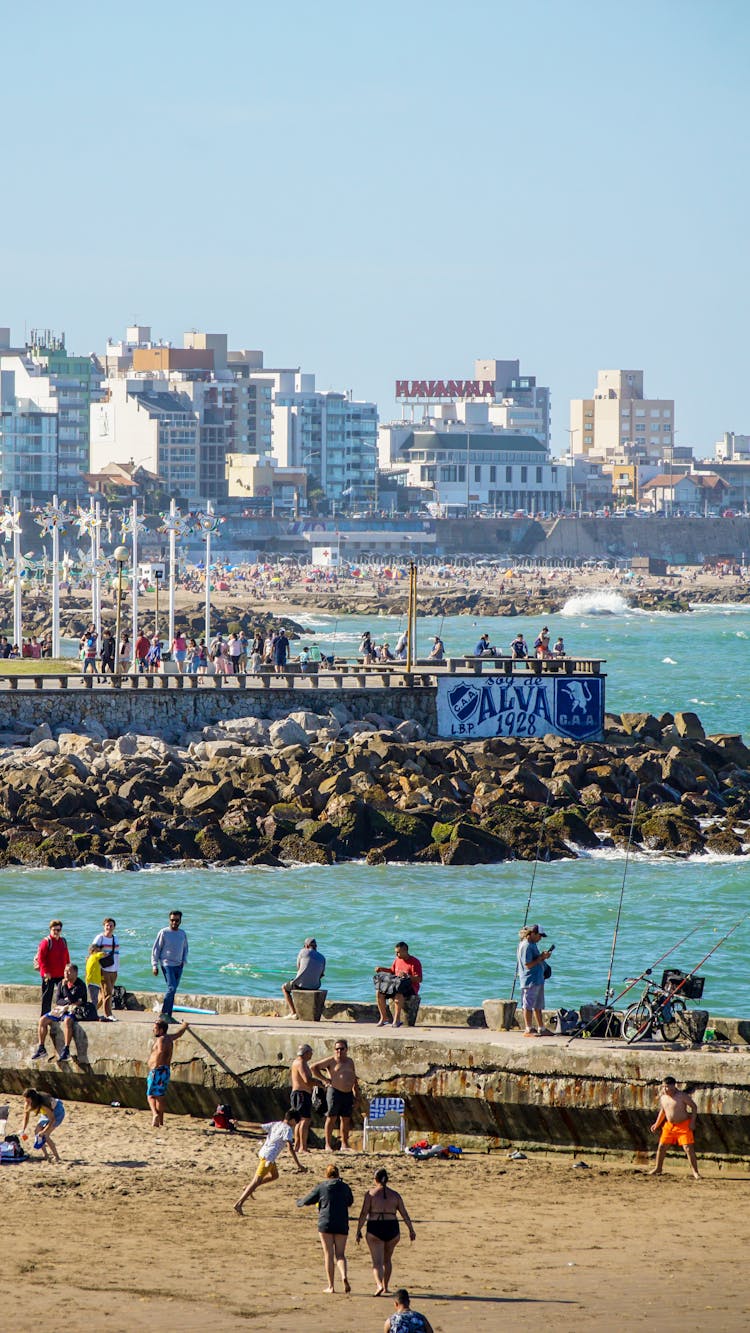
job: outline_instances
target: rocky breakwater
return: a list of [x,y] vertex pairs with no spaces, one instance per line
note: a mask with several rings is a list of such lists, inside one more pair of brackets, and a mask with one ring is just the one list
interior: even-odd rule
[[474,865],[535,857],[538,846],[543,860],[575,858],[581,848],[626,846],[635,794],[640,789],[633,837],[640,849],[679,857],[710,852],[742,856],[750,839],[750,751],[739,736],[706,736],[696,714],[607,714],[604,742],[580,744],[551,736],[533,740],[501,738],[467,743],[427,739],[419,724],[373,713],[355,721],[342,704],[323,715],[301,710],[273,720],[249,717],[226,720],[171,745],[154,735],[110,735],[91,717],[84,732],[52,731],[46,724],[16,738],[6,733],[0,756],[0,861],[3,865],[134,867],[175,861],[276,866],[298,862],[329,864],[346,859]]

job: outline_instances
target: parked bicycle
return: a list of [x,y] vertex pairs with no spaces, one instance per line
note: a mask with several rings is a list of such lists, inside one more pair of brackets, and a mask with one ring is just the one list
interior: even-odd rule
[[[686,999],[701,999],[705,978],[693,975],[677,990],[686,975],[674,968],[664,972],[661,985],[648,981],[640,998],[628,1007],[622,1019],[622,1036],[628,1043],[649,1038],[656,1030],[665,1041],[693,1040],[691,1017],[686,1004]],[[626,978],[626,981],[635,982],[638,978]]]

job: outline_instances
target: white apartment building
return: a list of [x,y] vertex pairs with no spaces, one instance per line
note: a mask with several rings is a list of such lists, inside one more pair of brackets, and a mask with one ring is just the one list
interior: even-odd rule
[[105,400],[91,405],[91,472],[100,472],[110,463],[133,463],[160,477],[172,495],[182,497],[192,505],[200,501],[200,423],[191,397],[178,391],[175,385],[160,384],[156,379],[120,376],[106,380]]
[[279,466],[286,468],[302,468],[308,474],[308,493],[319,487],[334,508],[351,508],[374,501],[375,487],[378,415],[375,403],[355,400],[349,394],[338,391],[320,391],[315,389],[315,375],[294,368],[251,372],[249,378],[270,392],[272,421],[272,454]]
[[24,348],[11,347],[9,328],[0,330],[0,372],[3,376],[0,454],[0,487],[25,497],[48,498],[54,494],[72,502],[85,497],[87,489],[85,478],[89,462],[89,406],[98,397],[101,374],[98,363],[90,356],[77,357],[67,354],[64,338],[46,330],[33,330]]
[[639,370],[599,370],[593,398],[570,400],[570,449],[573,454],[607,462],[629,459],[640,462],[671,462],[674,448],[674,399],[644,399],[644,373]]

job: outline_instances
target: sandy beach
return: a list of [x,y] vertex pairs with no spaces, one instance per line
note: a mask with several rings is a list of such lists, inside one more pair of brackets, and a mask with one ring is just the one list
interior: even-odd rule
[[[326,1296],[315,1209],[297,1209],[294,1202],[323,1176],[330,1155],[317,1150],[308,1157],[309,1175],[297,1175],[287,1153],[280,1159],[280,1179],[247,1204],[245,1218],[236,1217],[231,1206],[254,1171],[259,1138],[218,1134],[201,1120],[168,1116],[165,1130],[153,1133],[146,1112],[68,1103],[66,1120],[56,1136],[61,1166],[33,1162],[1,1168],[5,1229],[0,1277],[5,1327],[23,1333],[73,1318],[77,1328],[102,1324],[111,1333],[147,1328],[298,1333],[322,1327],[329,1333],[379,1333],[393,1308],[390,1298],[374,1299],[368,1251],[355,1245],[353,1224],[349,1242],[351,1296]],[[393,1185],[402,1192],[418,1235],[412,1247],[405,1234],[395,1254],[392,1286],[406,1285],[437,1333],[535,1330],[547,1322],[562,1331],[651,1328],[671,1333],[688,1327],[730,1333],[748,1326],[750,1289],[744,1270],[750,1237],[749,1174],[741,1165],[706,1163],[703,1182],[692,1181],[682,1152],[670,1154],[661,1180],[646,1177],[647,1165],[587,1156],[588,1170],[564,1156],[533,1155],[516,1162],[503,1153],[466,1154],[461,1160],[414,1162],[395,1154],[339,1157],[339,1167],[356,1195],[353,1223],[374,1169],[387,1164]],[[20,1126],[21,1098],[13,1097],[9,1132]]]

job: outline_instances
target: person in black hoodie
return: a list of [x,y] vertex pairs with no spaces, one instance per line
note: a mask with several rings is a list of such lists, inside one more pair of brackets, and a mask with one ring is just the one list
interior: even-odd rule
[[303,1198],[297,1201],[297,1206],[302,1207],[317,1203],[319,1209],[318,1226],[328,1284],[324,1294],[334,1294],[335,1264],[339,1268],[345,1293],[349,1293],[351,1289],[348,1277],[345,1251],[349,1228],[348,1210],[353,1204],[353,1194],[347,1183],[340,1179],[338,1168],[331,1164],[326,1171],[326,1180],[317,1185]]

